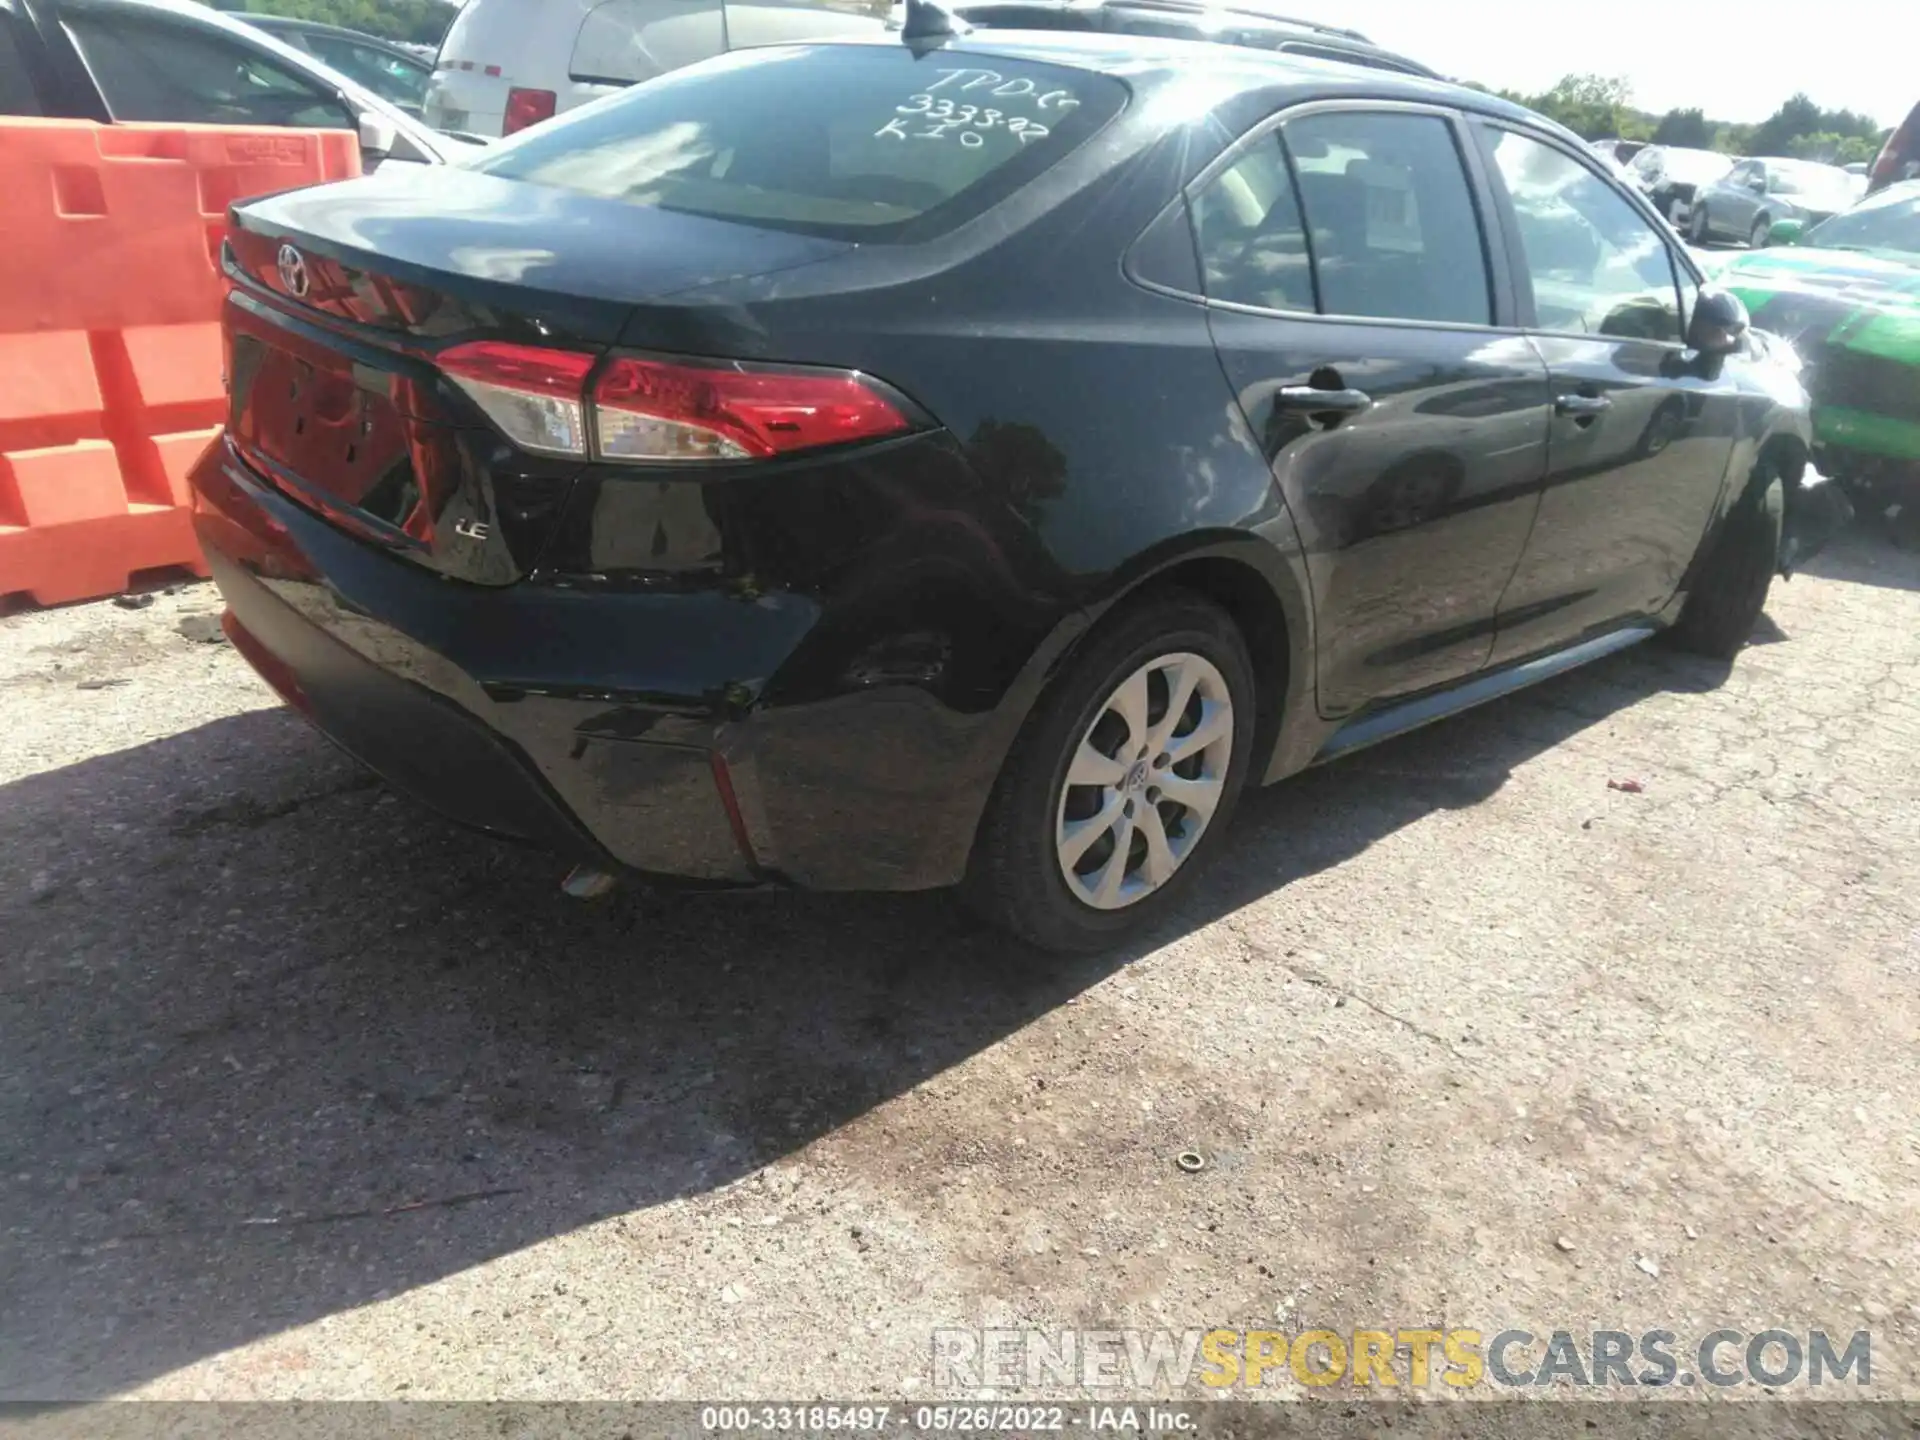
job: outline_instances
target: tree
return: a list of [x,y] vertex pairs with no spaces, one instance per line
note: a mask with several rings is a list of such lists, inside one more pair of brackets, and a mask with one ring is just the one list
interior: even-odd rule
[[1604,75],[1568,75],[1547,92],[1524,102],[1550,119],[1554,119],[1585,140],[1601,140],[1622,132],[1631,113],[1634,90],[1624,79],[1610,79]]
[[1869,141],[1882,132],[1870,117],[1844,110],[1832,111],[1822,110],[1803,92],[1786,101],[1777,112],[1753,131],[1746,153],[1758,156],[1791,156],[1799,153],[1795,148],[1796,142],[1805,142],[1804,148],[1817,148],[1822,143],[1837,153],[1841,142],[1849,139]]
[[1698,149],[1710,149],[1714,136],[1702,109],[1671,109],[1662,118],[1653,132],[1652,144]]
[[1881,142],[1877,139],[1822,132],[1817,134],[1798,136],[1789,142],[1788,151],[1792,157],[1841,166],[1859,162],[1872,162],[1879,153]]

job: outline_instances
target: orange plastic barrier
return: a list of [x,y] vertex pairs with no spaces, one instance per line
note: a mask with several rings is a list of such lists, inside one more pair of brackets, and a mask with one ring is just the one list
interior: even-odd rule
[[148,125],[0,118],[0,599],[23,592],[45,605],[115,593],[139,570],[179,566],[206,573],[189,522],[184,477],[223,417],[217,257],[231,201],[360,173],[357,138],[348,132]]

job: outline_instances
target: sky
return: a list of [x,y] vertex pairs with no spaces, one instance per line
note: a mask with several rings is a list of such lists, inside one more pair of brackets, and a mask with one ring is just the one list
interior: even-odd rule
[[1702,107],[1711,118],[1735,122],[1763,121],[1796,91],[1804,90],[1821,108],[1856,110],[1891,128],[1920,101],[1920,3],[1912,0],[1593,0],[1580,4],[1534,0],[1291,0],[1274,8],[1359,31],[1454,78],[1532,93],[1542,92],[1570,71],[1627,78],[1637,107],[1659,113],[1671,108]]

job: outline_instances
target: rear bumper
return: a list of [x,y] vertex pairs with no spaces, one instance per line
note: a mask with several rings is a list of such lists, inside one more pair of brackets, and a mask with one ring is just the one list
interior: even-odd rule
[[208,448],[193,472],[196,529],[230,613],[229,635],[261,675],[333,740],[403,790],[461,822],[579,859],[645,873],[721,883],[788,882],[821,889],[921,889],[958,881],[988,790],[1030,695],[964,714],[919,688],[892,686],[770,707],[745,703],[740,682],[774,677],[834,616],[803,596],[595,592],[531,583],[491,589],[452,582],[337,529],[257,479],[222,439]]

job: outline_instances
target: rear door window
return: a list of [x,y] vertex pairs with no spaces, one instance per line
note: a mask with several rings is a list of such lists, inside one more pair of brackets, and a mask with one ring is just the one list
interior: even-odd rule
[[214,30],[187,23],[128,18],[123,12],[66,8],[65,25],[115,121],[338,128],[354,127],[340,98]]
[[691,71],[677,71],[615,98],[532,129],[468,163],[482,173],[699,215],[849,240],[911,241],[929,238],[976,217],[1061,160],[1124,106],[1129,92],[1112,77],[1060,66],[993,56],[915,54],[905,47],[836,45],[742,51]]
[[1432,115],[1337,110],[1310,115],[1286,123],[1282,129],[1298,176],[1300,206],[1308,229],[1321,308],[1325,314],[1484,325],[1491,323],[1491,301],[1483,236],[1467,176],[1448,120]]
[[1312,313],[1317,309],[1304,225],[1278,133],[1270,133],[1249,147],[1238,159],[1193,195],[1191,211],[1206,293],[1213,300],[1271,310]]

